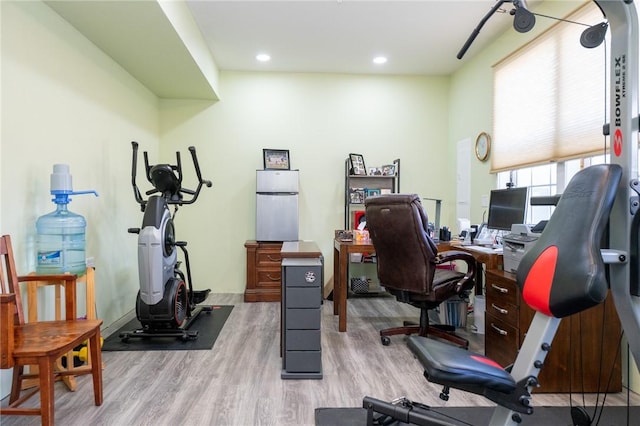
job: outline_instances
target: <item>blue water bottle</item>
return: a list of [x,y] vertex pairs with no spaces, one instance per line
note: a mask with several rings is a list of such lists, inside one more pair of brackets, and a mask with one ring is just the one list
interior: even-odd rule
[[68,210],[68,204],[71,200],[68,196],[73,195],[92,193],[99,196],[94,190],[73,192],[72,187],[72,177],[69,172],[69,166],[65,164],[54,164],[50,182],[51,194],[55,197],[51,200],[56,204],[56,210],[38,218],[36,224],[36,247],[37,253],[36,274],[59,274],[68,272],[72,274],[82,275],[86,272],[85,239],[86,222],[84,217]]

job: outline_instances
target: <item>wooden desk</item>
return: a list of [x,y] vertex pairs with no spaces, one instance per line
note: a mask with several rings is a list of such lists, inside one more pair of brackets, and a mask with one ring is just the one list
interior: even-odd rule
[[[343,332],[347,331],[347,298],[349,262],[350,254],[374,253],[375,249],[372,243],[367,243],[345,242],[334,238],[334,273],[333,278],[334,282],[333,297],[334,315],[338,315],[339,319],[338,331]],[[482,271],[482,264],[486,265],[486,270],[494,270],[502,268],[502,254],[475,249],[469,246],[463,246],[456,242],[439,242],[437,251],[442,252],[449,250],[458,250],[467,252],[473,255],[478,265],[478,271]],[[482,294],[483,284],[483,275],[479,273],[476,280],[476,294]]]
[[442,252],[450,250],[454,250],[463,251],[473,255],[473,256],[476,261],[476,268],[477,272],[476,277],[476,295],[482,295],[484,287],[483,266],[485,271],[494,270],[503,270],[503,257],[502,253],[491,252],[487,250],[479,249],[474,246],[464,246],[458,241],[450,241],[446,242],[438,242],[438,251]]
[[[609,296],[604,303],[582,312],[563,319],[556,334],[539,376],[540,387],[533,388],[535,393],[584,392],[620,392],[622,388],[621,359],[620,353],[616,351],[619,341],[621,329],[612,298]],[[516,283],[515,275],[508,272],[488,269],[486,279],[485,342],[485,355],[505,367],[514,362],[534,316],[534,311],[522,301],[520,290]]]
[[338,328],[340,332],[345,332],[347,328],[347,298],[348,276],[348,270],[350,254],[355,253],[374,253],[374,247],[372,243],[368,243],[344,242],[334,238],[334,273],[333,278],[334,282],[333,297],[334,315],[339,315],[339,324]]

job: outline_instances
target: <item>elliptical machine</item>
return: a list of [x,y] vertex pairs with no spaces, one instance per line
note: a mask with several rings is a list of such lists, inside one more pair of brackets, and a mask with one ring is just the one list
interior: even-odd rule
[[[198,331],[188,329],[202,311],[211,314],[212,306],[197,306],[207,298],[211,290],[193,291],[190,267],[186,241],[176,241],[174,219],[180,205],[195,203],[203,186],[212,187],[211,181],[202,179],[195,148],[189,147],[198,182],[196,189],[192,190],[182,187],[182,170],[180,153],[176,151],[176,164],[149,164],[147,152],[143,152],[147,179],[155,188],[146,192],[148,199],[144,200],[136,183],[138,142],[132,141],[132,184],[135,198],[144,214],[141,228],[129,228],[127,232],[138,234],[138,264],[140,287],[136,302],[136,315],[142,326],[141,329],[119,333],[119,337],[124,342],[137,337],[175,337],[185,340],[193,340],[198,338]],[[178,246],[183,253],[186,266],[186,285],[184,273],[180,269],[181,263],[178,259],[177,252]],[[173,216],[170,212],[169,205],[174,205]],[[191,196],[187,200],[184,195]]]

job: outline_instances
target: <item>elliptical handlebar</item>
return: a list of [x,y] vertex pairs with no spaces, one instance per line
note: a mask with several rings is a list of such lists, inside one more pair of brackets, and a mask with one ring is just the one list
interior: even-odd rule
[[144,210],[144,206],[146,205],[146,201],[143,199],[139,189],[136,182],[137,166],[137,155],[139,144],[133,140],[132,142],[133,157],[132,162],[132,181],[131,181],[133,188],[135,200],[141,205],[142,210]]
[[191,154],[197,178],[198,178],[198,185],[195,191],[190,190],[186,189],[181,189],[180,191],[187,194],[192,195],[191,200],[183,202],[185,204],[189,204],[194,203],[197,199],[201,190],[203,185],[207,187],[212,187],[212,183],[210,180],[206,180],[202,178],[201,172],[199,164],[197,157],[195,146],[191,146],[188,148]]
[[[189,148],[193,162],[198,182],[197,189],[193,190],[186,188],[182,188],[182,180],[183,178],[180,152],[176,152],[176,165],[163,164],[155,165],[150,165],[148,159],[148,155],[145,150],[144,154],[145,169],[147,180],[155,187],[145,192],[146,195],[151,195],[157,193],[162,193],[167,204],[181,205],[186,204],[191,204],[196,201],[203,186],[212,187],[212,181],[203,179],[198,161],[195,147],[191,146]],[[157,188],[152,176],[152,171],[158,167],[175,172],[173,179],[176,184],[174,192],[169,194],[168,192]],[[140,204],[143,211],[147,202],[142,196],[136,182],[137,166],[137,154],[139,146],[138,142],[132,141],[132,183],[135,200]],[[189,199],[182,199],[182,193],[191,196]]]

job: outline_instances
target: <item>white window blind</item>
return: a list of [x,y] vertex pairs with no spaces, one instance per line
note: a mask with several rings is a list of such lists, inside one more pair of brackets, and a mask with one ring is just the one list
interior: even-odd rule
[[[604,43],[597,48],[587,49],[581,46],[579,40],[585,26],[564,22],[560,22],[534,40],[496,65],[494,69],[494,121],[491,171],[495,172],[553,161],[561,161],[603,151],[605,140],[602,134],[602,126],[606,120],[605,67],[606,48]],[[566,19],[592,25],[602,22],[604,18],[596,5],[592,1]]]

